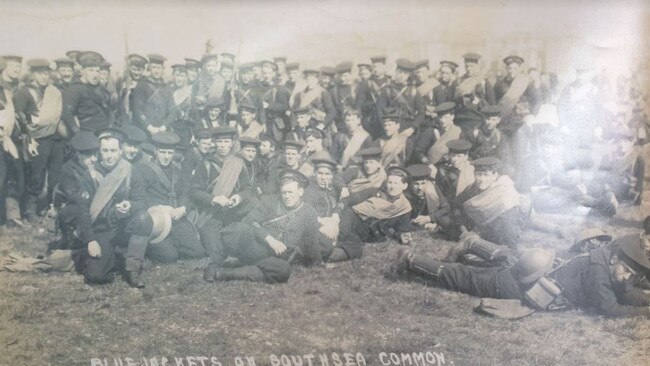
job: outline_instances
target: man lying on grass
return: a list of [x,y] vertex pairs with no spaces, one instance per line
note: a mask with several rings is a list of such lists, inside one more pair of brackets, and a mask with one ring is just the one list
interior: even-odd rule
[[[496,267],[479,268],[458,263],[450,263],[414,254],[406,248],[399,249],[392,271],[397,274],[410,273],[432,281],[435,285],[455,291],[486,298],[522,300],[521,305],[531,310],[523,315],[530,314],[533,309],[544,310],[555,310],[573,308],[595,308],[598,313],[611,317],[650,316],[650,296],[632,286],[650,272],[650,264],[648,246],[650,230],[650,218],[644,221],[645,233],[641,235],[629,235],[620,238],[610,245],[599,247],[565,261],[556,260],[553,253],[542,249],[526,249],[511,267],[507,264]],[[497,256],[486,256],[487,251],[471,246],[467,249],[474,254],[484,256],[486,260],[493,261]],[[509,253],[502,252],[504,258],[509,257]],[[501,263],[511,262],[506,260]]]

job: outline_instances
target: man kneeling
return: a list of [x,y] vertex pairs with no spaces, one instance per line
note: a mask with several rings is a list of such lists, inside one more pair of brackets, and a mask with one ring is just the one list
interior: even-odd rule
[[[318,264],[322,263],[318,245],[318,237],[319,227],[317,213],[311,206],[301,201],[308,179],[298,171],[286,170],[280,173],[281,187],[280,197],[276,195],[267,197],[240,222],[230,224],[222,230],[222,240],[217,246],[214,261],[205,269],[204,276],[205,281],[247,280],[256,282],[279,283],[288,281],[291,273],[290,263],[294,261],[303,261],[309,264]],[[227,256],[236,257],[241,266],[233,268],[224,268],[223,264]]]

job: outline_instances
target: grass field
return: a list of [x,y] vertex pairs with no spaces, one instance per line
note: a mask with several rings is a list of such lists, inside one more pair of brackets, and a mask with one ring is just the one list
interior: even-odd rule
[[[130,289],[120,278],[108,286],[87,286],[80,275],[69,273],[0,273],[0,365],[202,365],[249,365],[243,357],[248,356],[258,365],[451,365],[647,365],[650,358],[650,321],[638,318],[613,320],[582,312],[540,313],[514,321],[486,317],[472,312],[479,300],[466,295],[425,286],[421,283],[389,280],[384,275],[398,246],[393,242],[368,245],[363,259],[341,264],[333,268],[296,269],[288,284],[270,285],[241,282],[210,284],[200,279],[207,260],[181,262],[177,264],[150,267],[143,276],[148,286],[143,290]],[[643,213],[641,208],[625,208],[610,222],[589,222],[564,216],[547,216],[549,220],[560,223],[574,236],[587,225],[597,225],[615,236],[635,232]],[[0,228],[0,256],[14,250],[30,255],[41,254],[49,237],[34,228],[28,231]],[[523,247],[538,246],[566,250],[570,243],[544,234],[528,231],[522,237]],[[414,252],[443,256],[451,243],[430,238],[419,232],[413,245]]]

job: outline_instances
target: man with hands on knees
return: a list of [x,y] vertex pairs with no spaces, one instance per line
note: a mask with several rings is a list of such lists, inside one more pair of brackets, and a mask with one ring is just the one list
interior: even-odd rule
[[[223,239],[218,243],[213,261],[204,272],[204,279],[209,282],[233,280],[245,280],[258,282],[279,283],[288,281],[291,273],[290,263],[298,261],[308,264],[322,264],[321,254],[318,248],[318,234],[319,230],[318,217],[314,208],[302,201],[304,189],[308,184],[307,178],[299,172],[291,170],[280,171],[281,191],[279,195],[268,196],[240,222],[235,222],[224,228],[221,233]],[[228,255],[237,258],[239,266],[232,268],[225,268],[223,264]]]

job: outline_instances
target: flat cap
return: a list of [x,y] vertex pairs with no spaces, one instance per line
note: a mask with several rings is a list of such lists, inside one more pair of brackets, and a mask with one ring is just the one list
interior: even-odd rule
[[112,65],[111,63],[105,60],[100,64],[100,69],[103,70],[110,70],[110,68]]
[[210,61],[215,60],[213,61],[218,61],[218,55],[214,54],[204,54],[201,60],[202,65]]
[[227,61],[231,63],[231,64],[235,62],[235,60],[236,56],[234,54],[230,53],[222,53],[220,54],[222,61]]
[[139,128],[133,125],[129,124],[124,124],[120,129],[124,135],[125,141],[135,144],[141,144],[147,140],[147,136],[145,132]]
[[328,66],[323,66],[320,68],[320,72],[322,75],[333,76],[336,74],[336,70],[334,67]]
[[101,140],[107,138],[114,138],[120,141],[124,141],[125,140],[125,136],[123,131],[119,129],[112,127],[110,127],[105,129],[97,131],[96,133],[98,140]]
[[188,68],[186,64],[175,64],[171,66],[173,74],[174,73],[178,72],[181,73],[186,73]]
[[441,116],[447,113],[453,113],[457,105],[453,102],[444,102],[435,107],[435,111],[437,115]]
[[444,67],[444,66],[448,67],[452,69],[452,71],[457,69],[458,68],[458,64],[455,62],[447,60],[442,60],[444,61],[440,61],[440,67]]
[[317,76],[321,73],[320,72],[318,69],[309,67],[302,70],[303,75],[306,76],[312,75]]
[[161,55],[157,54],[149,54],[148,57],[150,63],[155,64],[164,64],[165,61],[167,61],[167,58]]
[[421,180],[426,179],[431,180],[433,179],[431,175],[432,171],[428,165],[422,164],[414,164],[407,167],[407,170],[413,180]]
[[290,181],[297,182],[303,188],[308,186],[309,184],[307,177],[298,171],[290,169],[284,169],[279,172],[280,181],[284,184]]
[[300,65],[296,62],[291,62],[293,63],[287,63],[285,66],[286,71],[298,70]]
[[351,72],[353,64],[351,63],[353,62],[344,62],[337,64],[335,67],[336,72],[340,74],[347,73]]
[[212,131],[212,135],[216,137],[228,137],[233,138],[237,134],[237,130],[235,128],[228,126],[221,126],[214,128]]
[[296,139],[291,135],[289,135],[287,139],[285,139],[282,143],[282,145],[284,149],[295,149],[300,150],[305,146],[304,142],[301,141]]
[[386,56],[384,55],[377,55],[370,58],[371,63],[385,63],[386,61]]
[[500,166],[501,162],[497,157],[489,156],[481,157],[472,161],[471,163],[477,171],[494,170]]
[[357,64],[357,68],[360,70],[364,68],[369,69],[373,68],[371,67],[373,66],[369,63],[362,62]]
[[74,60],[67,57],[61,57],[63,58],[58,58],[54,60],[55,63],[57,68],[66,67],[66,66],[72,68],[74,64]]
[[468,63],[478,63],[481,58],[481,55],[477,53],[473,52],[468,52],[462,56],[465,62]]
[[262,142],[258,139],[247,136],[241,136],[239,139],[242,148],[245,146],[251,146],[258,147],[261,143]]
[[156,133],[151,136],[152,143],[159,148],[170,149],[174,149],[180,141],[180,137],[176,133],[169,131],[160,132]]
[[399,58],[401,59],[396,60],[396,65],[397,69],[408,71],[413,71],[414,69],[414,65],[410,60],[403,58]]
[[80,59],[81,58],[85,56],[92,56],[101,60],[100,62],[102,62],[105,60],[103,56],[99,53],[95,51],[83,51],[76,54],[75,61],[76,59],[78,63]]
[[363,149],[362,148],[359,152],[360,156],[365,160],[376,160],[380,159],[382,155],[382,151],[381,147],[377,146],[373,146]]
[[516,63],[520,65],[523,64],[524,60],[522,57],[515,55],[511,55],[504,58],[503,62],[507,65],[509,65],[513,63]]
[[317,128],[308,128],[305,134],[305,138],[312,136],[317,139],[324,139],[325,135],[324,136],[324,132]]
[[78,50],[70,50],[65,53],[65,54],[67,57],[73,60],[75,60],[77,55],[82,52]]
[[141,55],[137,54],[131,54],[127,56],[127,60],[129,64],[144,67],[148,62],[147,58]]
[[321,167],[325,167],[331,169],[332,171],[336,171],[337,163],[332,159],[330,157],[324,156],[325,157],[321,157],[312,159],[312,165],[313,165],[315,169],[317,169]]
[[238,68],[241,73],[249,71],[252,71],[253,67],[253,63],[249,62],[244,62],[246,63],[240,63]]
[[148,142],[144,142],[140,147],[141,151],[151,156],[153,156],[155,152],[155,148],[152,144]]
[[386,172],[388,176],[398,176],[408,180],[410,179],[410,175],[408,171],[404,168],[399,166],[392,166],[388,168]]
[[635,270],[646,274],[650,269],[650,260],[645,250],[643,242],[638,235],[628,235],[616,240],[620,247],[621,259],[631,266]]
[[84,68],[96,67],[100,67],[104,60],[102,56],[98,53],[93,51],[87,51],[85,52],[81,52],[77,54],[76,61]]
[[1,57],[6,61],[9,61],[22,62],[23,58],[22,56],[14,55],[5,55]]
[[486,117],[491,117],[498,116],[500,115],[502,110],[500,106],[498,105],[488,105],[481,109],[481,113]]
[[472,145],[469,141],[462,139],[456,139],[450,141],[446,143],[446,145],[449,149],[450,154],[451,153],[462,154],[466,153],[471,149]]
[[71,138],[70,143],[73,149],[77,151],[91,151],[99,149],[99,144],[98,139],[96,135],[88,131],[83,130],[80,131]]
[[27,66],[33,71],[38,70],[49,70],[50,66],[50,64],[48,60],[40,58],[36,58],[38,59],[31,59],[26,62]]
[[227,68],[230,69],[234,69],[234,62],[232,62],[228,59],[223,59],[221,63],[221,69]]
[[253,102],[248,99],[244,99],[239,105],[238,107],[242,110],[245,110],[254,112],[258,110],[258,106],[256,106]]
[[392,121],[396,123],[400,123],[404,119],[401,115],[397,113],[397,111],[393,109],[385,110],[382,116],[382,121]]
[[185,63],[186,67],[191,68],[195,68],[199,67],[201,62],[198,60],[190,58],[184,58]]
[[205,128],[201,128],[195,132],[194,136],[196,140],[209,139],[211,139],[213,135],[213,131],[211,129]]
[[278,68],[277,66],[274,62],[267,60],[263,60],[259,62],[261,67],[265,67],[265,66],[273,68],[275,70],[279,69]]
[[276,148],[278,147],[278,143],[273,137],[266,133],[261,133],[258,138],[262,142],[268,142],[273,146]]
[[430,66],[429,61],[428,59],[425,59],[421,60],[414,62],[414,68],[416,69],[425,68],[429,68]]

